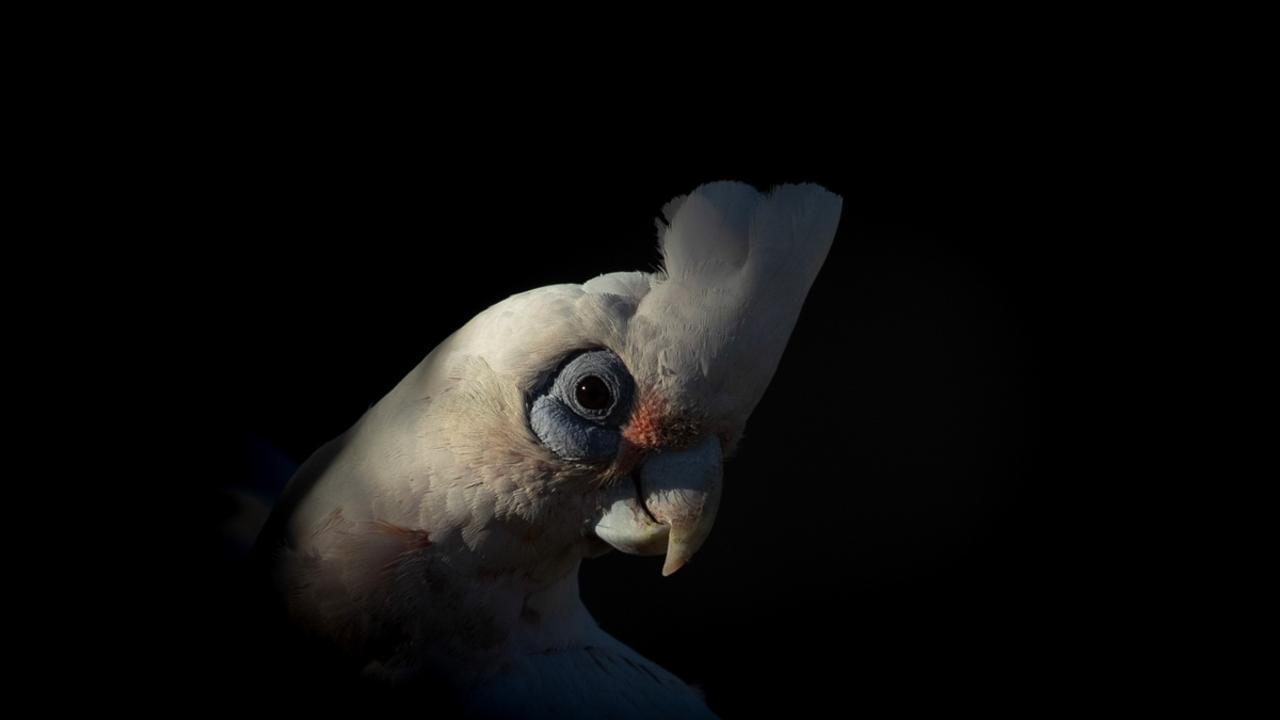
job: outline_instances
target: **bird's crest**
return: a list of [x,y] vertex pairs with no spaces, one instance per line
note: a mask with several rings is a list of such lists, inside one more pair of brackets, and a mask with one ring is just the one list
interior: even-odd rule
[[718,182],[701,186],[686,196],[676,198],[663,209],[667,225],[659,227],[664,270],[640,303],[632,326],[631,350],[643,373],[667,396],[697,403],[699,414],[743,423],[764,392],[776,368],[806,296],[830,248],[840,216],[842,199],[817,185],[782,185],[763,195],[744,183]]

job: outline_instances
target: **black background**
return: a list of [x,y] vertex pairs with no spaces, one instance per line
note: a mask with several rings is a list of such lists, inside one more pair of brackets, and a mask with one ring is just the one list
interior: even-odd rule
[[185,519],[174,544],[198,550],[181,590],[149,600],[181,636],[181,671],[208,693],[233,692],[246,679],[240,659],[256,653],[252,633],[237,632],[237,560],[219,537],[228,508],[218,493],[260,471],[264,445],[297,462],[351,425],[443,338],[481,310],[517,291],[617,270],[652,269],[658,260],[653,220],[668,199],[716,178],[743,180],[763,189],[784,182],[818,182],[845,198],[841,226],[772,383],[726,473],[726,490],[716,529],[694,561],[671,578],[660,578],[660,559],[612,555],[583,564],[582,589],[586,605],[607,631],[705,691],[713,710],[739,718],[764,705],[804,714],[855,699],[864,707],[1033,709],[1070,703],[1105,679],[1082,658],[1096,631],[1095,599],[1085,587],[1097,524],[1082,514],[1075,464],[1092,440],[1083,416],[1066,402],[1077,383],[1078,360],[1061,340],[1075,328],[1063,292],[1085,283],[1068,253],[1081,212],[1109,202],[1099,191],[1078,183],[1072,146],[1030,128],[914,117],[863,131],[759,128],[759,136],[636,147],[637,130],[579,138],[503,126],[464,135],[456,125],[425,126],[384,106],[365,113],[286,113],[254,119],[238,106],[206,118],[171,160],[173,184],[162,196],[182,249],[157,280],[181,305],[181,329],[157,365],[166,379],[198,377],[199,398],[183,392],[160,400],[150,426],[200,465],[165,511]]

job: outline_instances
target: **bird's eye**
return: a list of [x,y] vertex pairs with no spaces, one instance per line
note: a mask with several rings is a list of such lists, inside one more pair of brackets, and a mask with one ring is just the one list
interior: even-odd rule
[[610,350],[600,349],[581,352],[567,358],[563,366],[550,377],[532,400],[529,409],[530,427],[543,443],[561,458],[594,462],[607,460],[613,456],[620,444],[620,427],[628,415],[634,390],[634,381],[621,359]]
[[575,397],[579,405],[588,410],[596,411],[607,410],[613,402],[612,394],[608,386],[600,377],[593,375],[588,375],[579,380],[576,386]]

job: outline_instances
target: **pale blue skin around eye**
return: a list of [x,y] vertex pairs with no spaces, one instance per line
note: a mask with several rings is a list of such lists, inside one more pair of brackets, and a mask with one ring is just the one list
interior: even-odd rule
[[[564,366],[540,396],[536,397],[530,408],[529,419],[532,430],[550,450],[563,459],[590,462],[606,460],[616,455],[620,441],[620,426],[629,412],[634,382],[622,361],[610,350],[597,350],[578,355]],[[590,411],[579,406],[574,397],[578,381],[588,375],[596,375],[608,385],[615,403],[604,411]]]

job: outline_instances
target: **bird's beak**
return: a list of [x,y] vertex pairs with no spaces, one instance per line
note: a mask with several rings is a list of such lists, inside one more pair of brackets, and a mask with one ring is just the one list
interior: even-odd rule
[[722,491],[722,458],[721,443],[715,435],[708,435],[692,447],[650,455],[633,475],[634,483],[619,482],[606,502],[603,516],[595,526],[596,535],[617,549],[631,554],[648,555],[667,553],[662,575],[669,576],[685,564],[701,546],[709,535],[714,522]]

